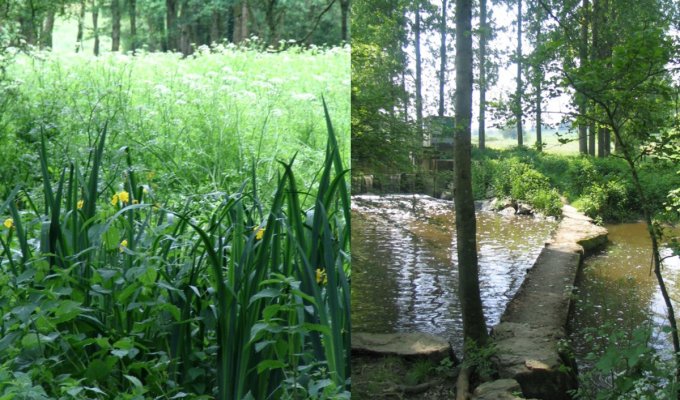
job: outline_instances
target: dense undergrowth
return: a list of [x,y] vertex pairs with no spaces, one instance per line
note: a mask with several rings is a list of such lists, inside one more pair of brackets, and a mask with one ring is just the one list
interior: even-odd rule
[[[246,399],[348,398],[349,394],[349,204],[343,160],[348,160],[348,134],[334,135],[329,115],[334,117],[336,132],[347,132],[349,103],[343,89],[349,86],[344,70],[329,70],[329,65],[348,66],[348,50],[298,51],[272,55],[241,49],[216,49],[185,61],[172,54],[62,58],[47,54],[19,57],[2,89],[14,99],[2,104],[1,114],[0,213],[0,314],[0,398],[17,399],[164,399],[195,398]],[[321,107],[320,93],[327,93],[329,113]]]
[[[526,149],[514,150],[488,150],[475,152],[473,164],[473,188],[477,198],[484,198],[491,194],[511,197],[520,200],[525,200],[549,215],[554,215],[554,211],[559,211],[559,195],[563,195],[574,206],[599,222],[618,222],[639,219],[641,215],[641,201],[633,185],[629,168],[624,160],[612,156],[608,158],[596,158],[548,154]],[[666,211],[665,204],[671,201],[668,196],[670,192],[680,187],[680,176],[675,165],[670,162],[651,158],[641,163],[639,174],[646,198],[650,205],[650,209],[659,210],[661,214]],[[662,216],[665,220],[676,221],[679,216],[672,213]]]

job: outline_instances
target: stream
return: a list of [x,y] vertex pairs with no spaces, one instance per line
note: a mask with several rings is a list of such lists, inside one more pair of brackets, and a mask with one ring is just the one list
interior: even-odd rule
[[[665,304],[658,288],[657,281],[651,266],[651,244],[645,224],[641,222],[633,223],[606,225],[610,242],[605,250],[586,259],[581,273],[573,314],[568,327],[579,368],[589,369],[587,354],[595,349],[597,344],[602,345],[607,343],[611,332],[618,331],[630,334],[638,327],[649,326],[653,327],[650,345],[660,351],[662,357],[667,358],[672,352],[672,343],[669,336],[661,330],[668,325]],[[680,257],[669,257],[664,262],[663,275],[678,316],[680,309]],[[667,248],[662,250],[662,257],[669,256],[672,252]]]
[[[456,350],[462,349],[462,318],[457,294],[458,288],[455,239],[455,217],[452,203],[425,196],[396,195],[392,196],[354,196],[352,201],[352,322],[354,331],[381,333],[404,332],[426,332],[448,338]],[[478,247],[482,298],[488,326],[497,324],[503,311],[520,286],[528,269],[532,266],[557,224],[554,220],[481,211],[477,213]]]

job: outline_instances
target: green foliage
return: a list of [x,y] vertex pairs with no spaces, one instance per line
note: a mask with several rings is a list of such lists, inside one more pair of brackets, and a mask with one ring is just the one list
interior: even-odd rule
[[[174,92],[147,104],[149,114],[132,111],[146,102],[136,99],[112,58],[110,74],[98,75],[122,83],[111,89],[76,65],[76,71],[89,78],[79,81],[55,79],[51,87],[35,75],[35,86],[24,86],[26,101],[48,102],[60,111],[53,131],[35,114],[35,134],[15,141],[36,152],[35,173],[0,204],[0,215],[5,223],[0,232],[0,312],[6,316],[0,323],[0,394],[16,398],[237,398],[349,398],[349,200],[341,145],[337,141],[326,109],[320,122],[306,109],[305,116],[329,133],[325,152],[319,151],[314,130],[305,132],[308,147],[298,152],[296,159],[277,168],[274,160],[291,151],[291,147],[266,148],[294,135],[281,120],[275,125],[282,135],[267,136],[267,118],[232,125],[241,134],[227,137],[218,122],[249,115],[249,101],[233,102],[220,113],[208,114],[200,100],[208,91],[198,74],[182,84],[182,94]],[[181,110],[175,97],[193,90],[196,108]],[[152,97],[151,83],[136,82],[143,87],[141,99]],[[189,158],[180,157],[178,143],[188,143]],[[173,64],[179,68],[207,66],[208,54],[201,64]],[[309,105],[290,100],[291,113]],[[222,136],[235,145],[212,141]],[[19,104],[12,112],[21,113],[25,104]],[[39,115],[40,106],[30,110]]]
[[496,354],[497,350],[494,344],[484,346],[480,346],[474,341],[470,340],[465,343],[464,358],[462,362],[462,367],[474,372],[478,376],[487,379],[494,377],[497,374],[493,360],[494,355]]
[[[331,114],[337,117],[336,129],[341,133],[349,131],[349,48],[308,51],[297,48],[277,54],[262,53],[253,50],[218,47],[184,60],[174,55],[161,53],[141,54],[136,56],[110,55],[97,58],[83,54],[67,57],[46,53],[18,57],[8,71],[10,78],[23,83],[15,88],[17,95],[0,116],[0,122],[9,143],[0,152],[16,151],[14,156],[0,159],[0,175],[8,178],[5,193],[19,180],[33,182],[40,178],[35,148],[43,132],[48,135],[52,157],[63,157],[64,161],[87,156],[83,149],[91,146],[94,128],[109,120],[112,134],[109,140],[112,149],[128,146],[138,155],[136,168],[141,181],[151,193],[178,205],[184,202],[187,194],[211,193],[225,189],[235,190],[254,167],[262,189],[269,193],[275,189],[278,171],[274,160],[298,152],[297,166],[310,173],[297,175],[304,186],[310,186],[323,161],[325,126],[323,114],[318,106],[319,96],[324,92]],[[344,160],[349,158],[349,135],[337,135]],[[108,152],[111,161],[124,156],[120,153]]]
[[[632,400],[677,399],[677,383],[671,379],[674,374],[672,370],[673,366],[661,360],[657,351],[650,347],[649,343],[651,335],[650,327],[642,327],[635,330],[631,335],[625,334],[610,326],[593,328],[588,340],[594,343],[593,351],[586,356],[587,363],[592,363],[593,367],[589,372],[579,374],[579,388],[573,395],[578,399],[619,400],[628,399]],[[608,337],[606,343],[602,344],[595,338]]]
[[573,204],[579,209],[592,218],[609,221],[619,221],[627,219],[630,215],[632,210],[636,209],[635,204],[632,204],[635,197],[633,190],[622,182],[618,181],[609,181],[604,183],[595,183],[588,187],[583,195]]
[[496,171],[502,171],[502,173],[495,174],[493,186],[496,196],[509,197],[516,200],[525,201],[532,205],[533,207],[547,215],[556,216],[561,214],[562,203],[558,191],[552,188],[548,178],[530,165],[518,158],[514,157],[506,160],[497,161]]

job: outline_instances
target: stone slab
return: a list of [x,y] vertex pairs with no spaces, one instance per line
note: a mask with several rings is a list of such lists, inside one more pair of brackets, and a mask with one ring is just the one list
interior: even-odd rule
[[444,339],[437,336],[425,333],[404,333],[384,334],[352,332],[352,354],[359,354],[386,355],[391,355],[409,358],[426,358],[438,362],[447,357],[454,355],[450,344]]

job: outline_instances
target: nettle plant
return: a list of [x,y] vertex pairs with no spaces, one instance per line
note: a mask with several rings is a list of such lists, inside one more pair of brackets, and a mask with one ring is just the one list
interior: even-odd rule
[[349,398],[349,246],[350,212],[346,178],[330,118],[326,110],[328,137],[325,160],[309,190],[298,189],[293,160],[282,164],[275,192],[271,195],[258,189],[256,172],[233,193],[216,193],[198,198],[189,197],[176,208],[149,193],[134,168],[132,150],[124,149],[122,175],[107,177],[103,171],[108,127],[104,123],[87,163],[73,162],[57,171],[50,165],[44,137],[39,149],[43,186],[39,196],[17,186],[0,206],[4,226],[0,228],[0,367],[0,399],[20,393],[26,398],[208,398],[231,399],[300,398]]

